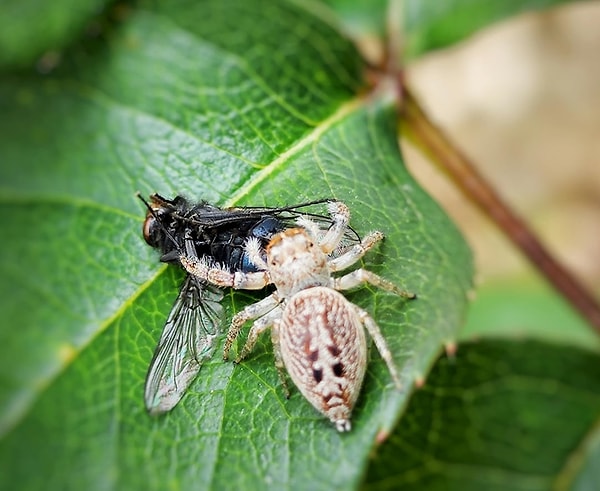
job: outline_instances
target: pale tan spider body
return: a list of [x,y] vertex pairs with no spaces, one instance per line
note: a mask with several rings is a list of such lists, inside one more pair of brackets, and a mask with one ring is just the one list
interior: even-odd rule
[[[348,301],[338,290],[350,289],[366,282],[408,298],[414,298],[413,294],[403,292],[390,282],[364,269],[358,269],[340,277],[333,277],[332,273],[345,269],[354,264],[384,236],[379,232],[373,232],[360,242],[337,256],[330,254],[338,247],[349,221],[349,209],[341,202],[330,203],[332,226],[323,234],[314,223],[304,219],[298,223],[302,227],[286,230],[274,236],[266,249],[266,261],[261,258],[259,242],[250,240],[247,245],[248,257],[263,271],[222,277],[220,285],[246,289],[257,288],[271,282],[276,288],[275,293],[254,304],[250,305],[233,317],[223,354],[226,360],[232,344],[245,322],[256,318],[237,362],[249,354],[261,333],[271,327],[276,364],[285,387],[284,366],[294,383],[309,402],[334,423],[338,431],[349,431],[351,413],[359,394],[366,368],[367,348],[364,327],[368,330],[388,368],[396,386],[400,388],[400,379],[390,352],[378,326],[367,312]],[[193,274],[197,274],[214,282],[220,271],[202,269],[205,265],[188,262],[183,257],[182,264]]]
[[273,328],[273,336],[279,336],[279,346],[281,358],[290,377],[303,395],[313,406],[332,421],[340,431],[350,430],[350,416],[360,391],[365,373],[367,356],[367,347],[364,329],[360,320],[360,312],[338,292],[328,287],[314,287],[299,292],[289,299],[280,320],[275,322]]

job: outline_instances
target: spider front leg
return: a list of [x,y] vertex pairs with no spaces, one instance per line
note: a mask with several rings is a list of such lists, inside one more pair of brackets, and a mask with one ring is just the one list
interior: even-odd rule
[[363,238],[360,243],[353,246],[346,251],[341,255],[328,261],[329,268],[332,272],[341,271],[351,266],[357,262],[370,250],[379,242],[384,238],[383,232],[375,231]]
[[237,271],[233,273],[218,265],[212,264],[204,258],[199,258],[189,255],[181,254],[179,258],[181,264],[185,269],[189,273],[204,281],[208,282],[219,287],[230,287],[237,289],[257,290],[263,288],[270,283],[269,274],[265,271],[261,271],[245,273]]
[[348,206],[342,202],[338,201],[328,202],[328,210],[332,220],[332,224],[324,236],[320,240],[319,244],[323,252],[328,255],[336,249],[340,243],[344,234],[347,230],[350,218],[350,212]]
[[308,232],[314,239],[319,241],[319,245],[322,251],[327,255],[334,251],[340,243],[348,227],[350,216],[349,208],[342,201],[332,201],[328,203],[328,211],[331,217],[331,224],[327,231],[323,234],[316,223],[306,217],[302,217],[297,220],[297,224],[308,231]]

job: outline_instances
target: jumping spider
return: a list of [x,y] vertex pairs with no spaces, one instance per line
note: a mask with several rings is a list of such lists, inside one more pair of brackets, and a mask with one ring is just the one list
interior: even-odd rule
[[240,272],[231,273],[191,258],[182,257],[181,262],[190,273],[201,277],[218,286],[229,286],[240,289],[257,289],[271,283],[277,288],[273,294],[245,308],[233,317],[224,348],[224,359],[228,359],[229,352],[242,327],[247,321],[254,320],[246,342],[236,362],[241,361],[251,352],[260,334],[270,328],[276,364],[282,383],[286,388],[284,367],[299,390],[312,405],[334,423],[339,432],[351,430],[350,416],[360,390],[366,369],[367,351],[365,326],[387,366],[396,387],[400,388],[400,378],[389,349],[377,324],[367,312],[347,300],[338,290],[347,290],[368,283],[409,299],[415,298],[414,294],[403,291],[390,282],[369,271],[361,268],[339,277],[333,277],[332,273],[344,270],[355,264],[385,236],[380,232],[374,231],[339,256],[329,256],[339,244],[348,225],[350,214],[348,207],[340,202],[330,202],[329,207],[333,225],[325,233],[311,220],[304,218],[298,220],[299,228],[291,228],[275,235],[266,247],[266,261],[261,253],[261,244],[253,237],[246,242],[246,250],[250,259],[260,271],[244,273]]

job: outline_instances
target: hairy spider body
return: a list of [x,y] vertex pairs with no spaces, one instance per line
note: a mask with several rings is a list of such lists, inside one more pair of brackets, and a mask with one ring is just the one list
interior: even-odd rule
[[236,361],[241,361],[251,352],[260,334],[270,328],[274,349],[275,361],[282,383],[286,387],[283,367],[305,398],[332,422],[340,432],[351,430],[350,416],[361,388],[366,368],[367,355],[366,340],[364,329],[368,330],[391,375],[395,385],[400,388],[400,378],[388,347],[377,324],[366,311],[348,301],[338,290],[345,290],[368,283],[407,298],[415,298],[414,294],[404,292],[390,282],[369,271],[360,268],[340,277],[333,277],[332,273],[346,269],[356,263],[383,238],[382,232],[373,232],[338,256],[329,255],[338,246],[348,226],[350,214],[347,206],[340,202],[333,202],[328,205],[333,225],[325,232],[309,219],[298,219],[300,227],[285,230],[275,235],[264,250],[266,254],[265,258],[258,240],[251,238],[247,241],[246,253],[260,271],[230,273],[186,257],[181,257],[181,263],[191,273],[220,286],[248,289],[260,288],[271,283],[277,288],[273,294],[245,308],[233,317],[224,348],[224,359],[228,358],[232,344],[247,321],[254,320],[246,342]]
[[318,286],[303,290],[291,297],[283,311],[281,319],[273,325],[273,335],[279,337],[279,346],[281,358],[290,377],[303,395],[313,406],[332,421],[341,432],[350,429],[350,416],[360,391],[366,368],[367,352],[366,338],[360,319],[360,310],[352,304],[340,293],[330,288]]

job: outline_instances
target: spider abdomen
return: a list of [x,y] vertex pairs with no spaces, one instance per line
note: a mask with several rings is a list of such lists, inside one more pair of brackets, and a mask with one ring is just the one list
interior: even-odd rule
[[313,406],[332,421],[340,431],[348,431],[350,427],[350,416],[360,390],[366,369],[367,349],[364,329],[360,317],[360,309],[349,302],[341,293],[326,287],[313,287],[302,290],[291,297],[288,301],[281,318],[277,325],[281,356],[290,377],[303,395]]

